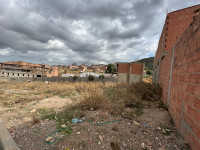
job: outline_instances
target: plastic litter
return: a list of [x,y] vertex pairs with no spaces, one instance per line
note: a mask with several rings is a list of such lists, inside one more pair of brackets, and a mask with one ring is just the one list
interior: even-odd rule
[[72,121],[73,124],[79,123],[83,123],[83,120],[77,118],[73,118]]
[[78,119],[78,123],[83,123],[83,120],[80,119],[79,121]]
[[78,118],[74,118],[73,120],[72,118],[72,123],[75,124],[77,123],[79,119]]
[[149,125],[145,124],[142,126],[146,127]]

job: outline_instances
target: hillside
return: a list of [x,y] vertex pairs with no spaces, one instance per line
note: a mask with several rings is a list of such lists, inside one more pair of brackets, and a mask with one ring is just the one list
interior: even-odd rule
[[153,70],[153,65],[154,57],[148,57],[150,58],[145,58],[137,61],[135,62],[144,63],[145,63],[145,68],[147,68]]

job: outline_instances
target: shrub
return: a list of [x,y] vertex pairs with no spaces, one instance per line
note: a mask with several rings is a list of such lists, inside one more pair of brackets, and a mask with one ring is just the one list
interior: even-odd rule
[[101,80],[105,79],[104,78],[104,75],[100,75],[99,78]]
[[89,75],[88,78],[89,81],[93,81],[94,80],[94,76],[93,75]]
[[78,78],[79,77],[75,75],[72,77],[75,82]]

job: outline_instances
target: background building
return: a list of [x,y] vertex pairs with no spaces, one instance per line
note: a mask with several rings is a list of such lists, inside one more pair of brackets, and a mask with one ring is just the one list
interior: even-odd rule
[[58,68],[56,67],[52,67],[48,65],[42,64],[34,64],[21,61],[17,61],[19,62],[8,62],[0,63],[0,77],[51,77],[58,76]]

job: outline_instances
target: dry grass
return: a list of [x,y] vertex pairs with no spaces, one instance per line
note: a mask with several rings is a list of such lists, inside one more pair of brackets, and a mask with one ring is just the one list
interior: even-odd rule
[[106,83],[105,85],[101,83],[88,83],[84,82],[80,83],[60,82],[52,82],[49,84],[44,84],[44,82],[29,82],[31,83],[25,82],[2,82],[0,87],[0,102],[2,102],[7,105],[9,105],[17,103],[26,103],[32,101],[38,100],[42,100],[42,99],[55,96],[68,97],[72,97],[76,95],[76,94],[85,93],[92,88],[97,88],[95,87],[101,88],[115,85],[112,83]]
[[[142,110],[144,101],[152,102],[156,101],[160,101],[162,93],[161,88],[157,85],[152,84],[143,82],[132,84],[117,84],[108,82],[104,84],[99,82],[77,82],[73,83],[65,82],[53,82],[49,84],[45,84],[42,82],[29,82],[31,83],[23,82],[9,82],[7,83],[2,83],[0,89],[0,101],[7,105],[9,104],[22,103],[26,103],[31,101],[40,100],[49,97],[58,96],[63,97],[69,97],[73,100],[74,96],[75,98],[78,93],[78,102],[75,107],[78,110],[84,111],[85,110],[96,110],[101,109],[115,115],[122,115],[127,107],[133,108],[136,116],[142,114],[141,110]],[[132,116],[129,111],[125,114]],[[65,114],[66,111],[62,112]]]
[[143,108],[143,101],[153,102],[158,101],[160,101],[162,97],[162,91],[161,89],[158,85],[142,82],[139,83],[131,84],[119,84],[108,86],[100,85],[98,86],[92,85],[88,87],[87,91],[84,92],[82,96],[82,101],[78,104],[81,109],[84,110],[89,110],[94,109],[92,110],[102,109],[107,111],[111,113],[111,114],[115,114],[119,115],[123,112],[125,107],[137,108],[136,109],[135,114],[141,114],[140,110]]

